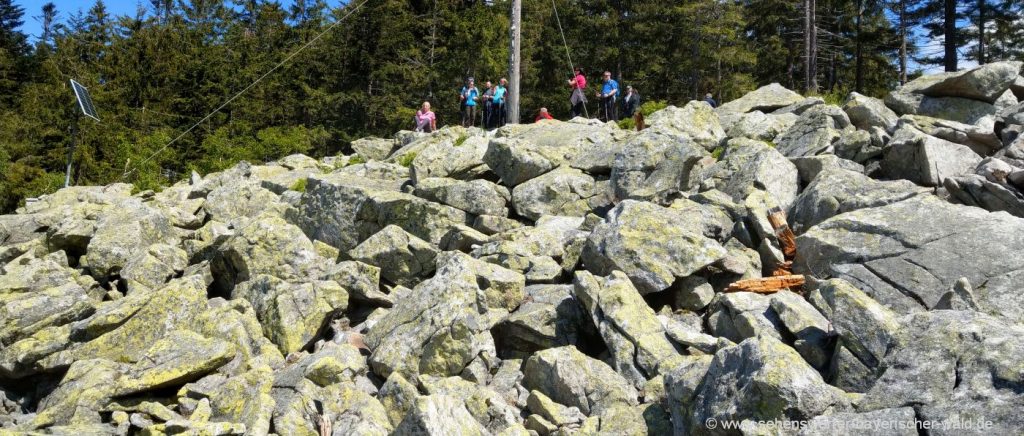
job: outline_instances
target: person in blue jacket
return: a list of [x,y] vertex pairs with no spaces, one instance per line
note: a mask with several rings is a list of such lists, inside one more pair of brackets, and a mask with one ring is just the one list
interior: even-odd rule
[[710,105],[713,108],[717,108],[718,104],[713,98],[713,97],[711,93],[707,93],[703,101]]
[[505,104],[507,96],[507,79],[503,77],[495,88],[492,98],[492,106],[494,121],[494,127],[501,127],[505,125],[506,121],[506,106]]
[[616,107],[616,103],[618,95],[619,87],[618,83],[612,77],[610,71],[605,71],[603,77],[602,91],[596,96],[599,98],[601,111],[600,117],[602,121],[617,121]]
[[473,77],[469,77],[466,84],[462,88],[460,92],[460,98],[462,118],[462,127],[470,127],[474,125],[475,121],[477,103],[479,100],[479,91],[475,86]]

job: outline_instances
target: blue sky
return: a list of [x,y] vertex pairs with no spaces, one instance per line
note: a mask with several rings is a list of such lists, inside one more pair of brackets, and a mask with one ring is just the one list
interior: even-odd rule
[[[41,20],[37,18],[41,15],[41,9],[44,4],[52,1],[57,7],[59,21],[63,22],[79,10],[87,10],[93,5],[95,0],[14,0],[15,4],[21,6],[25,12],[22,31],[30,35],[30,39],[35,40],[41,34]],[[107,8],[112,15],[134,15],[140,6],[151,9],[149,0],[103,0]],[[328,4],[335,7],[343,2],[340,0],[328,0]],[[292,0],[280,0],[281,5],[291,6]]]

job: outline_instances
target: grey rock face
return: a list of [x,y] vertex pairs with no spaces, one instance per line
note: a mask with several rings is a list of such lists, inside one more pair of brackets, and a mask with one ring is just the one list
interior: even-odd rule
[[899,120],[900,125],[906,125],[911,126],[928,135],[955,143],[967,146],[976,153],[983,156],[990,155],[1002,147],[1002,143],[991,128],[986,128],[952,121],[917,115],[905,115]]
[[799,196],[791,209],[790,222],[795,232],[799,233],[839,214],[865,208],[875,207],[893,203],[926,193],[927,189],[918,187],[907,181],[876,181],[862,174],[842,169],[828,169],[819,174]]
[[[830,409],[848,407],[848,401],[840,390],[826,384],[815,370],[805,363],[797,352],[770,336],[758,336],[744,341],[736,346],[723,349],[717,352],[707,368],[703,381],[691,392],[687,389],[680,389],[682,394],[690,393],[690,398],[675,398],[673,402],[690,406],[688,420],[690,434],[730,434],[729,430],[720,428],[712,429],[703,424],[711,417],[721,422],[729,420],[744,420],[803,419],[816,416]],[[668,385],[670,379],[666,379],[666,388],[670,391],[677,390]]]
[[405,375],[424,374],[442,376],[457,375],[479,354],[494,346],[489,330],[512,310],[520,305],[524,297],[523,291],[525,278],[519,273],[474,259],[462,253],[450,252],[438,257],[438,268],[434,277],[417,285],[409,296],[398,300],[393,308],[371,328],[366,338],[367,343],[373,351],[369,360],[375,374],[385,377],[396,371]]
[[769,192],[782,208],[788,208],[794,201],[798,192],[798,169],[778,151],[764,142],[742,139],[732,139],[728,143],[718,162],[707,169],[707,175],[715,180],[715,188],[732,196],[735,201],[742,201],[752,192],[759,189]]
[[97,222],[96,232],[90,240],[84,262],[94,274],[102,278],[108,277],[119,272],[133,258],[146,250],[150,245],[158,243],[177,243],[177,236],[168,218],[157,210],[150,207],[135,199],[128,199]]
[[622,150],[615,158],[611,174],[611,183],[615,199],[633,199],[668,203],[671,197],[694,186],[699,172],[697,168],[701,160],[708,156],[705,150],[693,142],[689,137],[653,129],[647,129],[626,141]]
[[646,121],[647,125],[658,130],[690,138],[692,142],[708,151],[714,150],[725,140],[726,134],[719,122],[718,116],[710,106],[700,101],[691,101],[682,108],[671,106],[650,115]]
[[715,110],[720,114],[729,112],[740,113],[745,113],[757,110],[768,112],[793,104],[801,102],[804,98],[798,94],[785,88],[777,83],[772,83],[747,94],[742,97],[723,104]]
[[589,317],[580,303],[573,295],[573,285],[532,285],[525,288],[527,299],[519,308],[497,326],[494,331],[495,339],[499,354],[504,353],[513,356],[527,356],[540,350],[567,345],[584,346],[581,342],[584,333],[593,334]]
[[639,388],[648,380],[673,367],[678,360],[679,354],[668,338],[654,311],[649,307],[624,274],[617,271],[604,278],[598,278],[586,272],[576,273],[574,293],[581,304],[589,313],[600,334],[611,351],[616,371],[624,376]]
[[474,180],[467,182],[442,178],[426,178],[418,181],[416,186],[415,195],[433,201],[451,206],[474,215],[484,215],[507,216],[508,212],[506,205],[510,197],[508,190],[491,182],[484,180]]
[[387,158],[392,153],[397,143],[392,139],[388,139],[371,137],[356,140],[351,143],[352,149],[362,158],[367,161],[374,160],[381,161]]
[[512,193],[512,202],[518,214],[534,221],[543,215],[583,216],[592,209],[591,198],[607,193],[601,193],[593,178],[576,169],[565,167],[561,167],[550,172],[516,186]]
[[604,276],[615,270],[621,270],[627,275],[642,294],[661,291],[668,288],[676,278],[685,277],[725,257],[726,249],[715,240],[705,236],[699,210],[695,215],[648,203],[627,200],[622,202],[608,214],[606,221],[598,225],[591,235],[583,252],[582,259],[590,271]]
[[[1019,299],[1015,284],[1020,278],[1021,260],[1012,254],[1024,244],[1019,232],[1024,225],[1019,219],[1003,213],[989,213],[981,209],[949,204],[935,197],[922,196],[879,207],[862,209],[836,216],[812,228],[797,239],[798,255],[796,265],[797,271],[810,272],[818,277],[830,276],[846,279],[874,299],[900,313],[932,308],[957,280],[964,276],[971,283],[986,283],[986,292],[977,299],[984,311],[1017,320],[1024,316],[1015,302]],[[982,263],[968,259],[987,259]]]
[[637,393],[631,385],[610,367],[604,363],[586,356],[571,346],[543,350],[536,353],[525,362],[523,384],[528,389],[539,391],[558,403],[572,407],[576,407],[586,415],[591,416],[619,406],[637,405]]
[[[1021,390],[1012,388],[1022,383],[1020,371],[1011,369],[1017,360],[1014,356],[1021,347],[1022,332],[1020,327],[978,312],[966,311],[934,311],[911,315],[905,318],[895,348],[888,353],[883,362],[883,374],[857,406],[861,411],[871,411],[887,408],[912,406],[925,419],[940,421],[951,420],[990,421],[995,426],[988,430],[1003,433],[1018,433],[1024,430],[1024,423],[1016,410],[1022,399]],[[961,430],[954,428],[937,428],[931,433],[944,435],[963,434]]]
[[887,131],[891,132],[895,129],[898,118],[895,112],[885,106],[883,101],[854,92],[849,95],[843,107],[850,119],[851,123],[859,129],[868,130],[873,127],[879,127]]
[[766,114],[760,111],[754,111],[744,114],[734,116],[737,118],[728,131],[728,137],[733,138],[746,138],[763,141],[773,141],[778,135],[787,130],[796,122],[799,116],[791,113],[783,114]]
[[819,105],[811,108],[802,114],[798,120],[775,140],[778,151],[788,157],[810,156],[833,151],[833,144],[837,142],[844,133],[853,129],[848,116],[839,107],[828,105]]
[[908,83],[904,88],[910,88],[913,92],[932,97],[958,97],[978,100],[993,104],[1015,81],[1019,75],[1022,62],[996,62],[979,66],[966,71],[929,76],[925,76]]
[[348,252],[349,256],[355,260],[379,267],[382,276],[391,282],[405,286],[413,286],[434,271],[436,257],[439,251],[428,243],[404,231],[399,226],[389,225]]
[[799,175],[801,185],[807,185],[813,182],[818,175],[826,170],[837,169],[843,169],[863,174],[865,169],[864,166],[853,161],[841,158],[834,155],[821,155],[815,156],[791,158],[790,161],[796,167]]
[[927,135],[917,129],[905,125],[895,133],[882,161],[882,169],[890,178],[901,178],[927,186],[938,186],[947,178],[970,174],[981,160],[980,156],[968,147]]

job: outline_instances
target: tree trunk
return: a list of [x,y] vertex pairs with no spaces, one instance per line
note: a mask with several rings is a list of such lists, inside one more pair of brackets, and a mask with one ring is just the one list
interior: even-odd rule
[[957,7],[956,0],[944,0],[944,64],[946,72],[954,72],[958,70],[958,65],[957,44],[956,11]]
[[856,64],[855,69],[855,90],[860,93],[862,93],[864,88],[864,75],[863,48],[862,27],[862,23],[864,12],[864,0],[858,0],[857,5],[856,32],[855,60]]
[[987,63],[986,54],[986,41],[985,37],[986,17],[986,5],[985,0],[978,0],[978,33],[979,31],[978,40],[978,60],[979,64],[983,64]]
[[903,85],[907,83],[907,35],[908,25],[906,15],[906,0],[900,0],[899,7],[899,24],[900,46],[899,52],[900,72],[900,84]]

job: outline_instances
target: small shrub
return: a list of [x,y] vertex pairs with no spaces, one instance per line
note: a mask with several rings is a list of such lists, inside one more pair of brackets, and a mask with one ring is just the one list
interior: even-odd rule
[[303,177],[291,185],[290,190],[298,192],[306,192],[307,184],[307,178]]
[[725,149],[725,147],[719,146],[713,150],[711,154],[714,159],[716,160],[720,159],[720,158],[723,153]]
[[[650,115],[660,110],[665,109],[669,104],[665,101],[649,101],[642,104],[637,110],[643,115],[645,119]],[[629,117],[618,121],[618,126],[623,129],[630,130],[634,130],[636,126],[635,121],[632,117]]]
[[411,152],[402,156],[398,159],[398,163],[402,166],[407,168],[411,167],[412,164],[417,155],[415,152]]
[[356,165],[366,163],[366,160],[361,156],[357,154],[350,156],[346,166],[351,165]]
[[465,134],[461,134],[455,141],[453,146],[458,147],[464,144],[466,140],[468,140],[469,136]]

